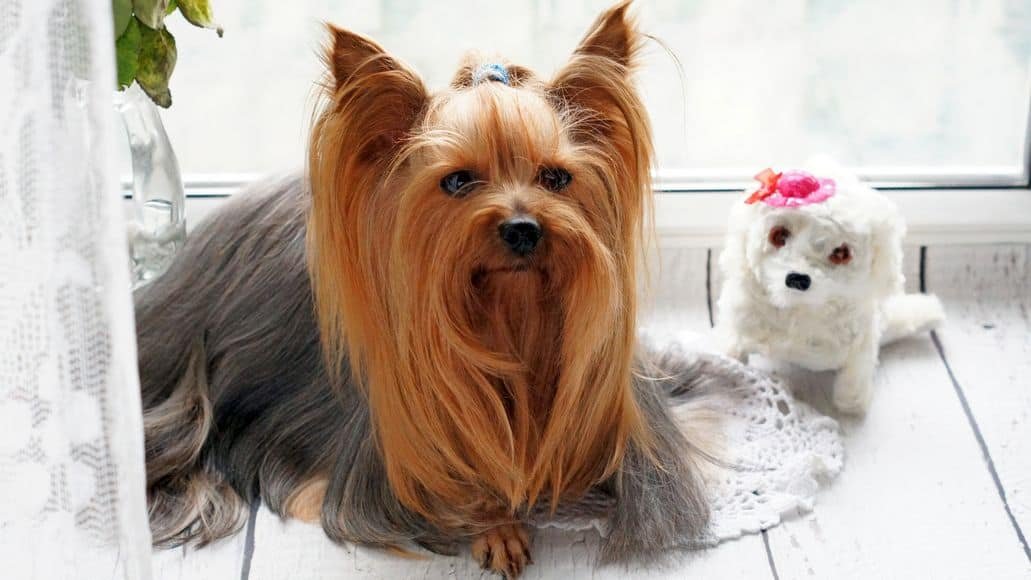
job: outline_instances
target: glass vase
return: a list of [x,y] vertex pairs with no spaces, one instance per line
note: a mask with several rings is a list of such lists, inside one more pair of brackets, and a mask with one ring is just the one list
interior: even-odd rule
[[136,84],[114,95],[115,107],[127,133],[132,165],[132,210],[128,234],[133,285],[138,287],[156,278],[168,268],[175,254],[185,241],[186,230],[185,211],[185,195],[178,162],[162,123],[158,108]]

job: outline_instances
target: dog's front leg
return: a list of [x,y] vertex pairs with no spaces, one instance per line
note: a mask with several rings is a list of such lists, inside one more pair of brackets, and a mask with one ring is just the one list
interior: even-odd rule
[[868,409],[872,395],[874,372],[877,363],[878,347],[878,336],[872,320],[867,328],[853,345],[843,366],[838,373],[833,386],[832,399],[836,408],[842,412],[854,414],[863,414]]

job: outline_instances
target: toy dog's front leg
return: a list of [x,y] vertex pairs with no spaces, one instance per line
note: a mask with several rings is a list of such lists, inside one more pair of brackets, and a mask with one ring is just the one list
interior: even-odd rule
[[852,346],[843,366],[839,371],[833,386],[832,400],[836,408],[842,412],[854,414],[862,414],[866,412],[869,406],[872,394],[874,375],[878,354],[878,334],[872,321],[868,328]]
[[726,356],[737,360],[746,364],[750,353],[740,329],[741,321],[748,317],[744,305],[748,303],[740,291],[734,290],[743,283],[735,277],[727,281],[718,303],[720,319],[715,329],[716,333],[718,351]]
[[749,354],[743,338],[730,323],[721,323],[717,328],[718,348],[721,353],[742,363],[747,363]]

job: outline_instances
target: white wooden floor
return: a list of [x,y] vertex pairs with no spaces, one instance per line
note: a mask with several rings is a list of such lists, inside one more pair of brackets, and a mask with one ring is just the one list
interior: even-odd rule
[[[828,578],[840,579],[923,578],[990,579],[1031,578],[1031,402],[1031,245],[993,246],[908,248],[906,267],[910,291],[928,290],[943,298],[949,319],[940,331],[884,348],[873,405],[865,420],[841,418],[846,448],[846,470],[818,497],[814,513],[791,518],[779,527],[684,558],[666,570],[630,570],[593,567],[598,538],[592,534],[546,531],[535,536],[534,563],[525,574],[528,579],[629,578],[765,579]],[[406,560],[363,548],[335,546],[315,526],[281,521],[265,509],[254,510],[244,533],[199,551],[174,550],[155,554],[155,577],[160,580],[216,580],[463,578],[481,578],[481,573],[468,557]],[[664,250],[654,294],[664,316],[674,316],[688,328],[702,330],[711,325],[720,282],[716,266],[717,250]],[[788,375],[799,395],[826,412],[831,412],[824,390],[831,376],[772,368]]]

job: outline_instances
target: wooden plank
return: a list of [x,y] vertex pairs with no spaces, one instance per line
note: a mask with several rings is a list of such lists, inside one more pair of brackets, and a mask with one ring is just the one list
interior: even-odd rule
[[[420,559],[402,558],[382,551],[332,543],[317,526],[295,521],[283,521],[263,507],[258,516],[250,580],[280,580],[285,577],[326,580],[433,578],[482,578],[483,573],[466,550],[457,557],[429,556]],[[533,546],[534,564],[528,567],[522,578],[529,580],[568,580],[587,577],[616,580],[631,578],[645,580],[673,580],[687,577],[704,578],[767,578],[770,574],[762,544],[753,536],[725,544],[715,549],[690,554],[675,561],[666,567],[653,569],[623,568],[618,566],[594,567],[600,541],[597,532],[573,532],[553,529],[535,531]]]
[[183,547],[166,550],[155,550],[152,562],[154,580],[236,580],[240,578],[245,546],[245,533],[242,529],[239,533],[200,549]]
[[903,246],[903,274],[905,277],[905,289],[907,293],[916,293],[920,292],[921,274],[920,257],[923,250],[920,246],[908,245]]
[[[905,340],[884,348],[872,405],[865,419],[839,417],[845,437],[846,471],[817,498],[815,512],[768,531],[769,540],[780,578],[1026,578],[1031,571],[999,502],[994,486],[938,354],[927,336]],[[781,368],[798,395],[826,413],[834,414],[828,399],[833,373],[811,373]]]
[[[879,577],[1026,577],[1029,572],[994,493],[992,481],[980,463],[979,450],[951,388],[951,383],[929,339],[912,339],[884,350],[875,401],[867,420],[841,419],[846,439],[847,468],[840,478],[818,497],[815,512],[767,532],[779,578],[812,577],[858,578]],[[834,373],[811,373],[759,360],[758,364],[788,377],[797,393],[826,413],[835,414],[827,396]],[[906,245],[903,265],[907,292],[920,291],[920,247]],[[1024,458],[1014,466],[1030,474],[1031,453],[1026,445],[1012,454]],[[974,558],[965,550],[974,534],[978,545],[991,544],[991,548]],[[961,295],[968,285],[961,279],[953,279],[948,285]],[[717,267],[711,279],[717,297],[723,281]],[[1025,416],[1031,405],[1018,406]],[[1021,441],[1031,441],[1025,432]],[[962,528],[973,532],[956,534]]]
[[937,293],[944,303],[948,319],[944,327],[937,332],[943,353],[966,400],[985,447],[985,468],[993,471],[998,481],[1001,501],[1005,501],[1014,526],[1014,537],[1019,538],[1030,559],[1027,543],[1031,530],[1031,421],[1031,321],[1031,249],[1024,245],[969,246],[929,248],[926,262],[926,279],[928,290]]
[[723,247],[714,247],[709,250],[710,254],[710,258],[708,263],[711,298],[714,325],[719,323],[719,312],[718,303],[725,280],[719,264],[720,257],[723,251]]
[[706,265],[708,250],[701,248],[664,248],[649,258],[648,271],[650,281],[647,286],[642,288],[643,294],[641,313],[642,326],[646,327],[686,329],[705,334],[710,327],[708,308]]

